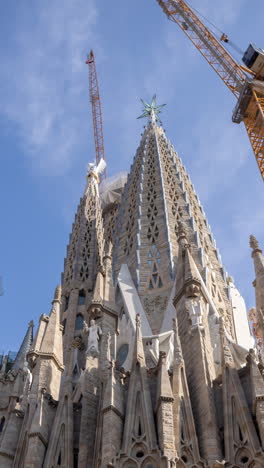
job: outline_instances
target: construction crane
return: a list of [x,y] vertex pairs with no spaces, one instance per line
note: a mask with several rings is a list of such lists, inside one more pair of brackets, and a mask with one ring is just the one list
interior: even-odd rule
[[[89,66],[89,86],[90,100],[92,108],[93,126],[94,132],[94,136],[96,159],[96,165],[98,166],[102,158],[105,160],[104,147],[103,126],[102,121],[102,117],[101,104],[99,90],[96,68],[94,55],[93,50],[91,50],[86,62]],[[105,168],[100,177],[101,182],[106,176],[106,170]]]
[[220,41],[229,42],[227,35],[223,34],[219,41],[204,24],[184,0],[157,0],[167,17],[179,26],[231,91],[237,97],[237,103],[233,112],[232,121],[236,123],[244,122],[256,159],[262,177],[264,180],[264,50],[258,49],[255,45],[250,44],[242,59],[245,66],[240,65],[236,61],[223,46]]

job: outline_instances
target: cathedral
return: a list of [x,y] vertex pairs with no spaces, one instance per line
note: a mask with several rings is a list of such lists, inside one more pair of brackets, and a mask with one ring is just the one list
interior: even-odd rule
[[61,284],[56,287],[50,313],[41,315],[35,335],[31,321],[11,369],[6,356],[0,370],[0,468],[193,468],[204,467],[264,468],[264,392],[262,348],[264,328],[264,257],[256,239],[251,235],[250,244],[255,271],[256,309],[252,311],[257,342],[251,335],[245,304],[231,277],[227,275],[201,203],[181,160],[165,134],[158,117],[161,107],[153,100],[143,110],[147,122],[128,175],[122,174],[100,181],[105,162],[89,165],[85,189],[78,206],[66,254]]

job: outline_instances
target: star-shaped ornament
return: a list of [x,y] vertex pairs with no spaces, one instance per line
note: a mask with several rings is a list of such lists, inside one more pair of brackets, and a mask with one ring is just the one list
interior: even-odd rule
[[152,98],[151,103],[149,104],[145,101],[142,98],[141,101],[144,107],[143,110],[143,114],[142,114],[137,118],[144,118],[146,117],[153,122],[160,122],[160,120],[158,116],[160,114],[161,110],[161,108],[165,106],[167,104],[157,105],[156,102],[156,96],[155,94]]

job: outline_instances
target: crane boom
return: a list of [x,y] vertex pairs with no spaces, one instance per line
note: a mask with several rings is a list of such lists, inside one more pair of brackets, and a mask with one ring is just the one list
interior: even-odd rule
[[245,80],[245,76],[240,66],[221,44],[219,42],[211,32],[185,2],[181,0],[158,0],[158,2],[167,16],[178,25],[193,43],[200,52],[233,93],[238,97],[242,88],[243,84]]
[[[89,84],[90,100],[92,108],[93,126],[94,132],[94,136],[96,160],[97,167],[101,159],[101,158],[105,159],[104,148],[103,125],[102,120],[102,116],[100,96],[94,54],[92,49],[86,62],[89,66]],[[102,175],[101,174],[100,180],[106,177],[106,171],[105,169]]]
[[238,123],[243,120],[262,176],[264,178],[264,86],[261,76],[257,76],[258,80],[252,80],[245,72],[255,75],[252,71],[238,64],[206,26],[203,23],[184,0],[157,0],[167,17],[179,26],[215,71],[219,75],[226,85],[237,98],[238,102],[233,117],[233,121]]

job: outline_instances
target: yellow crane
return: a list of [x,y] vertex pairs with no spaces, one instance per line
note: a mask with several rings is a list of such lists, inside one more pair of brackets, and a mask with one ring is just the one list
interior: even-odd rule
[[[157,0],[167,17],[178,25],[232,92],[237,97],[237,103],[233,112],[232,121],[236,123],[244,122],[256,159],[262,177],[264,180],[264,51],[258,48],[254,45],[250,44],[242,59],[245,66],[240,65],[230,54],[221,43],[199,18],[196,14],[184,0]],[[228,36],[222,33],[221,41],[228,42]]]

